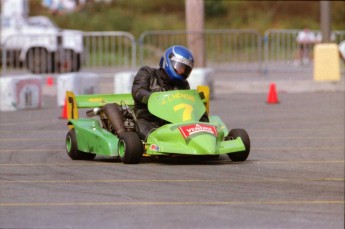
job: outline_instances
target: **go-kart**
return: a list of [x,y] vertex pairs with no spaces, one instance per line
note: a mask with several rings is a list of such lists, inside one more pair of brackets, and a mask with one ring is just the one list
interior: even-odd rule
[[[131,94],[111,94],[77,95],[70,91],[66,91],[66,101],[69,131],[66,137],[66,149],[69,156],[75,160],[93,160],[96,155],[114,156],[119,158],[125,164],[138,164],[143,156],[205,155],[213,157],[225,154],[233,161],[246,161],[250,151],[250,139],[245,129],[233,129],[229,131],[221,119],[217,116],[209,114],[209,89],[205,86],[199,86],[197,90],[181,90],[161,92],[156,92],[151,95],[148,102],[148,109],[154,115],[168,122],[168,123],[152,131],[145,140],[141,139],[136,131],[136,118],[133,111],[134,101]],[[106,104],[117,104],[118,112],[105,112]],[[86,110],[86,118],[79,118],[79,111],[84,108],[92,108],[92,110]],[[208,114],[209,122],[198,121],[205,113]],[[118,123],[126,130],[118,133],[115,128]]]

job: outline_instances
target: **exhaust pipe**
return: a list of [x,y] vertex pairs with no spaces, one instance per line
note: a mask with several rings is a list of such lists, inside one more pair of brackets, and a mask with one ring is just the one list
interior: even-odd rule
[[125,128],[124,127],[122,113],[119,105],[115,103],[110,103],[112,104],[107,104],[103,107],[103,111],[106,116],[115,130],[116,134],[119,136],[124,132],[125,132]]
[[94,117],[100,114],[101,110],[101,109],[97,107],[91,110],[87,111],[86,112],[87,117]]

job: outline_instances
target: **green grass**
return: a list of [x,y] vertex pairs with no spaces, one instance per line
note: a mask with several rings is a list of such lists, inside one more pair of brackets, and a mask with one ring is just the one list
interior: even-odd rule
[[[62,28],[67,28],[88,31],[126,31],[131,33],[138,38],[143,31],[158,30],[185,30],[185,4],[184,0],[165,1],[157,0],[144,1],[140,0],[114,0],[110,3],[98,3],[91,1],[84,7],[78,11],[73,13],[52,15],[50,11],[41,7],[41,0],[30,0],[30,11],[31,15],[46,15],[50,17]],[[254,29],[262,33],[269,29],[300,29],[306,26],[312,29],[320,29],[320,15],[319,11],[320,5],[319,1],[237,1],[215,0],[205,0],[205,29]],[[331,21],[333,30],[345,30],[345,1],[331,1]]]

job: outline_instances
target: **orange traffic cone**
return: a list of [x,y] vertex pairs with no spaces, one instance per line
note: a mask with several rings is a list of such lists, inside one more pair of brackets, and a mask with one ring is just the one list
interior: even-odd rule
[[267,99],[267,103],[270,104],[275,104],[279,103],[278,96],[276,90],[276,85],[273,83],[271,83],[268,96]]
[[67,109],[67,105],[66,98],[64,104],[60,118],[63,119],[68,119]]

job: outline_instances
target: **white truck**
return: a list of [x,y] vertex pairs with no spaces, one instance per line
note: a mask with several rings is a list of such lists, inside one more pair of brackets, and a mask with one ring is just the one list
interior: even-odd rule
[[73,30],[66,30],[58,28],[55,24],[46,17],[42,16],[29,17],[15,16],[1,16],[1,62],[3,66],[5,65],[14,68],[21,66],[25,66],[33,73],[64,72],[72,72],[80,70],[83,53],[83,34],[81,31]]

